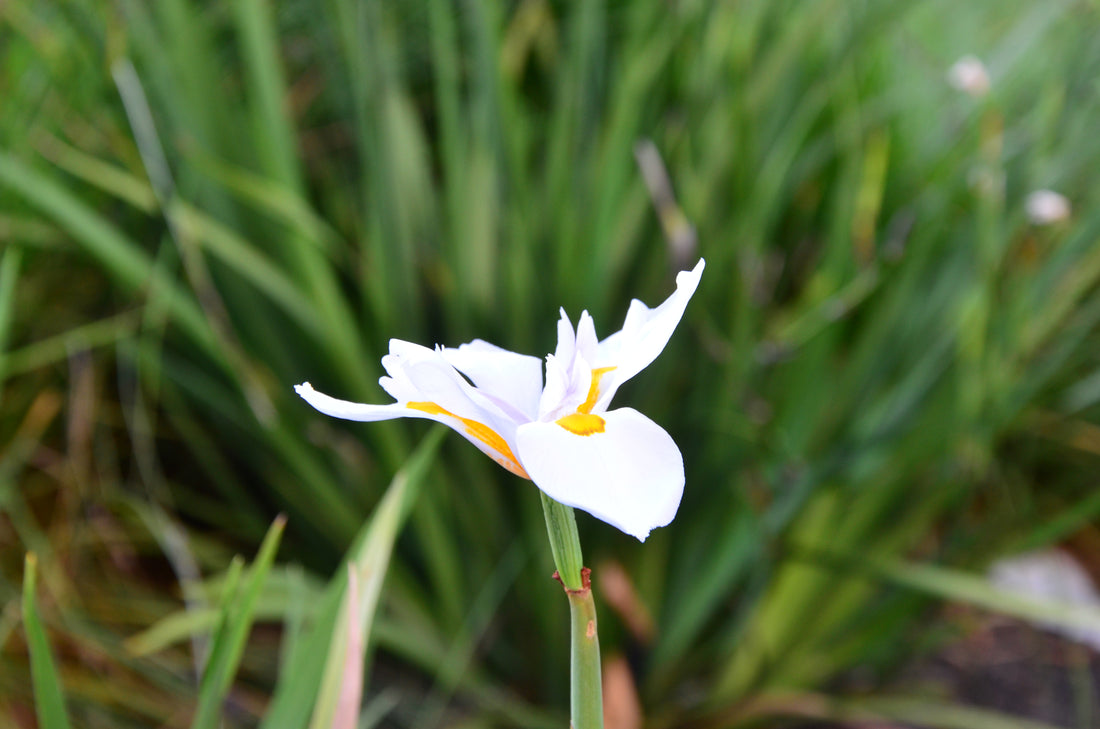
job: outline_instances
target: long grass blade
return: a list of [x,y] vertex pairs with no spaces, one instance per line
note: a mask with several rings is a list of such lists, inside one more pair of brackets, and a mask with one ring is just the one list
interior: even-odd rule
[[17,245],[9,245],[0,257],[0,386],[11,368],[8,342],[13,320],[13,310],[15,303],[16,284],[19,277],[22,261],[22,248]]
[[[91,210],[88,205],[48,176],[25,164],[6,152],[0,151],[0,183],[21,195],[52,218],[106,268],[126,289],[137,290],[152,285],[156,278],[152,261],[135,243]],[[196,302],[176,282],[162,279],[158,281],[158,294],[173,319],[198,347],[217,361],[222,361],[211,331]]]
[[37,559],[35,553],[27,553],[24,563],[23,599],[22,606],[24,628],[31,659],[31,668],[34,690],[36,715],[41,729],[69,729],[70,725],[63,692],[59,676],[39,614],[36,597]]
[[200,689],[198,706],[192,724],[192,729],[205,729],[216,726],[221,708],[237,670],[254,619],[257,602],[265,580],[273,562],[286,522],[285,517],[280,516],[275,520],[263,542],[239,594],[234,585],[228,582],[224,594],[221,608],[222,622],[211,644],[210,653],[203,675]]
[[[443,434],[436,428],[411,456],[406,467],[397,474],[375,511],[363,536],[361,546],[350,555],[349,568],[354,571],[358,593],[345,601],[335,624],[313,714],[309,725],[311,729],[327,729],[331,726],[345,689],[345,672],[350,661],[362,666],[378,602],[395,541],[402,527]],[[356,613],[349,612],[352,605],[356,607]],[[345,589],[350,590],[352,586],[350,582]]]
[[[280,677],[270,708],[261,725],[266,729],[290,726],[305,726],[307,722],[322,726],[332,717],[339,694],[340,679],[347,646],[338,639],[347,631],[347,620],[340,620],[347,588],[346,574],[342,571],[335,576],[319,599],[313,624],[298,641],[295,652],[286,658],[286,667]],[[421,443],[391,484],[373,517],[358,533],[348,554],[348,561],[354,565],[360,578],[361,590],[358,618],[362,627],[363,643],[367,644],[370,638],[370,628],[393,542],[406,519],[444,434],[443,429],[434,429]]]

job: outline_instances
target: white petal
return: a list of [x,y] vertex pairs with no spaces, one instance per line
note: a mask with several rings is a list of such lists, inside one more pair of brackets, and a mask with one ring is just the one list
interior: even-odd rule
[[368,422],[392,419],[403,417],[429,417],[425,414],[412,412],[399,403],[394,403],[387,405],[377,405],[341,400],[316,391],[308,381],[294,387],[295,391],[308,403],[317,410],[327,415],[348,420]]
[[382,357],[381,362],[389,376],[380,378],[379,383],[386,392],[399,402],[420,400],[424,398],[418,387],[411,382],[405,370],[411,363],[437,360],[439,356],[435,350],[421,345],[392,338],[389,342],[389,354]]
[[576,334],[576,350],[578,355],[583,357],[587,362],[591,363],[596,361],[598,342],[593,319],[586,309],[582,313],[577,325]]
[[576,340],[574,330],[566,312],[564,308],[560,308],[560,317],[557,326],[558,333],[557,344],[554,355],[557,360],[567,367],[574,357]]
[[547,355],[546,360],[546,371],[545,386],[540,398],[539,409],[540,417],[544,416],[559,405],[569,387],[570,379],[570,372],[559,361],[554,355]]
[[555,356],[548,356],[546,366],[546,385],[539,402],[538,419],[544,421],[553,420],[563,415],[577,411],[578,407],[587,400],[592,378],[592,371],[584,358],[578,352],[566,369]]
[[389,353],[381,360],[389,375],[380,379],[381,386],[399,402],[389,405],[372,405],[339,400],[323,395],[301,385],[298,392],[319,410],[334,416],[354,420],[375,420],[400,417],[426,418],[447,425],[460,434],[507,469],[527,478],[514,455],[516,426],[529,418],[508,412],[492,397],[480,392],[462,377],[456,369],[447,362],[440,351],[392,338]]
[[501,408],[496,398],[488,396],[469,384],[446,359],[441,351],[394,339],[390,343],[390,353],[381,360],[390,377],[380,379],[380,384],[400,402],[414,401],[431,402],[461,417],[489,423],[494,429],[506,431],[506,437],[510,439],[517,424],[530,419],[525,417],[515,417]]
[[537,422],[521,426],[517,432],[518,454],[525,469],[537,486],[553,499],[585,511],[643,541],[653,529],[668,524],[676,514],[684,488],[684,472],[681,454],[668,433],[655,423],[633,409],[623,408],[587,418],[602,418],[604,431],[578,436],[555,422]]
[[484,411],[471,417],[453,411],[426,397],[419,401],[393,403],[388,405],[377,405],[341,400],[316,391],[309,382],[295,386],[295,391],[313,407],[324,414],[343,419],[358,421],[376,421],[406,417],[428,419],[445,425],[453,429],[506,469],[524,478],[529,478],[514,454],[514,426],[508,431],[492,413]]
[[608,373],[601,382],[600,393],[594,413],[606,409],[618,387],[650,364],[663,350],[680,321],[688,303],[694,294],[705,266],[705,261],[701,258],[692,270],[679,272],[676,279],[677,289],[662,303],[652,310],[636,298],[631,302],[622,330],[610,336],[600,343],[596,363],[597,367],[615,366],[615,370]]
[[442,354],[446,361],[469,378],[479,391],[499,400],[511,407],[526,421],[535,419],[542,390],[542,361],[538,358],[509,351],[481,340],[474,340],[455,349],[444,348]]

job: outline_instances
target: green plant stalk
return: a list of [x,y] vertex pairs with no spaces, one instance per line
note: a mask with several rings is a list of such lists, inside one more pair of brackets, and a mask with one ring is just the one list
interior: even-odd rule
[[595,606],[591,591],[590,570],[584,567],[573,509],[557,502],[540,492],[552,551],[557,569],[555,576],[563,586],[569,601],[571,621],[571,705],[570,716],[572,729],[603,729],[601,670]]
[[65,704],[65,700],[58,671],[50,650],[48,640],[38,610],[36,596],[37,558],[34,553],[26,553],[22,602],[24,628],[28,647],[36,713],[38,724],[42,729],[71,729]]

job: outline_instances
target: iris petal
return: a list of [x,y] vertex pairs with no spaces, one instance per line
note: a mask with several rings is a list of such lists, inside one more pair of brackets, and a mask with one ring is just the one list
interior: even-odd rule
[[481,340],[474,340],[455,349],[443,348],[442,355],[446,361],[470,379],[479,391],[514,409],[525,421],[533,419],[537,416],[539,400],[542,390],[542,361],[538,358],[509,351]]
[[582,510],[644,541],[652,529],[669,524],[678,509],[684,486],[683,462],[679,449],[664,429],[633,409],[623,408],[601,414],[602,428],[579,428],[576,422],[535,422],[521,426],[517,432],[518,455],[523,466],[537,486],[555,500]]
[[322,393],[315,390],[309,382],[295,385],[295,392],[317,410],[333,417],[349,420],[364,422],[371,422],[406,417],[427,417],[411,415],[405,407],[397,403],[393,403],[386,405],[377,405],[341,400]]
[[494,427],[491,413],[482,412],[479,417],[465,417],[449,410],[435,402],[429,400],[377,405],[341,400],[316,391],[310,383],[306,382],[295,386],[295,391],[313,407],[326,415],[348,420],[367,422],[407,417],[427,419],[446,425],[459,433],[500,465],[515,474],[525,478],[529,477],[514,454],[512,445],[505,436]]
[[610,336],[600,343],[596,362],[601,366],[615,366],[616,370],[601,382],[600,395],[594,413],[607,408],[618,387],[650,364],[664,349],[680,321],[688,303],[696,290],[706,262],[701,258],[692,271],[681,271],[676,277],[677,289],[663,302],[653,310],[637,299],[631,302],[622,330]]

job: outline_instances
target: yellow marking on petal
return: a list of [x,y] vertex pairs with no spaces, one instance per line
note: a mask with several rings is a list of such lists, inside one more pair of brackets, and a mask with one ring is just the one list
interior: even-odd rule
[[456,415],[432,402],[408,402],[405,406],[410,409],[419,411],[434,415],[444,415],[460,421],[465,427],[465,432],[484,443],[503,457],[494,459],[499,464],[517,476],[530,480],[530,477],[520,464],[507,443],[497,432],[483,423]]
[[411,401],[405,404],[407,408],[424,412],[429,414],[440,415],[445,415],[453,417],[458,417],[449,411],[432,402],[413,402]]
[[577,412],[560,418],[555,421],[557,425],[570,432],[576,435],[587,436],[597,433],[603,433],[605,430],[605,421],[602,417],[593,414]]
[[615,365],[609,367],[597,368],[592,370],[590,388],[586,399],[578,408],[578,413],[586,414],[591,412],[597,401],[599,396],[599,384],[603,376],[609,372],[616,369]]

